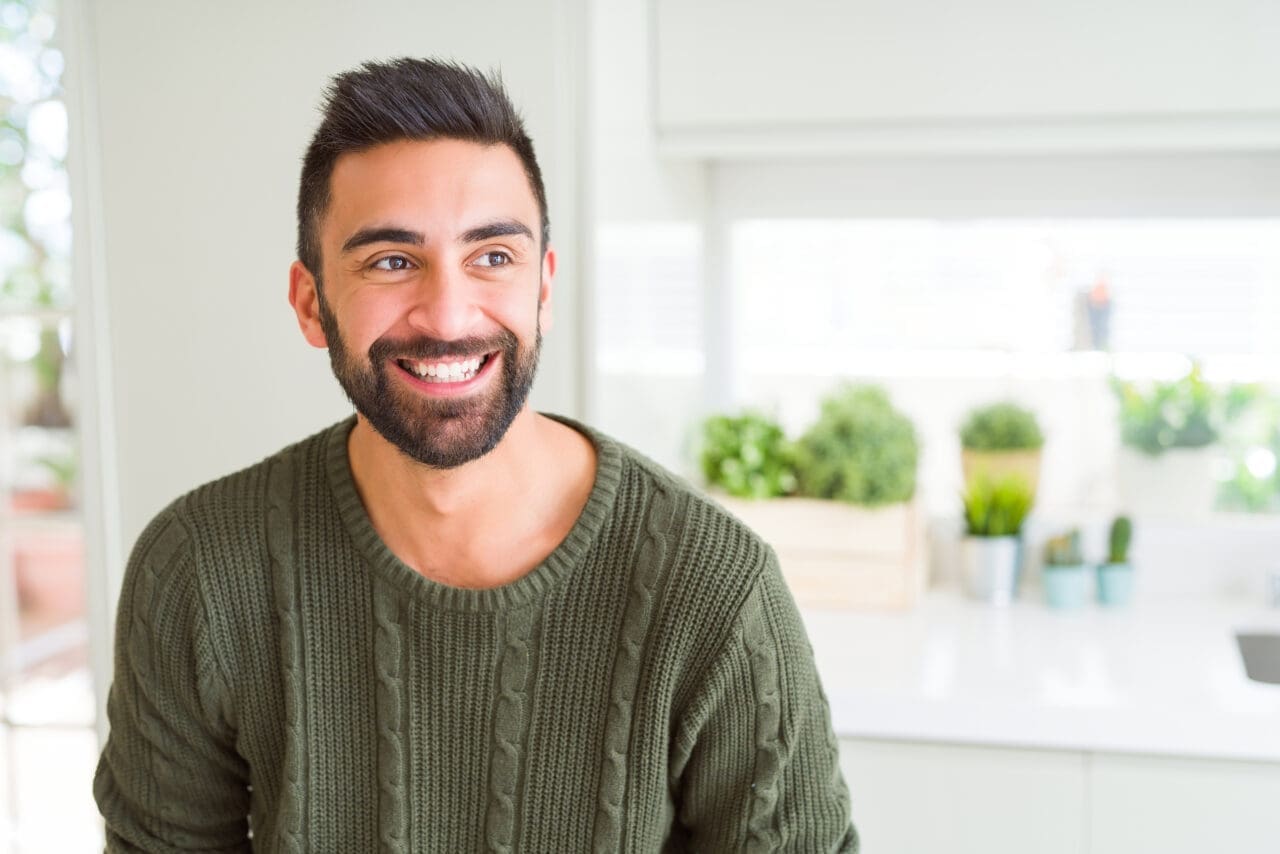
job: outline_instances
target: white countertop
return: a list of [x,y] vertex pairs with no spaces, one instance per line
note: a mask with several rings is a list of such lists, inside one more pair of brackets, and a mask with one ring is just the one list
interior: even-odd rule
[[914,610],[902,613],[803,610],[837,735],[847,737],[1255,760],[1280,762],[1280,686],[1248,680],[1233,633],[1238,629],[1280,631],[1280,611],[1249,601],[1187,599],[1137,603],[1114,611],[1093,604],[1077,612],[1053,612],[1039,601],[1021,601],[1006,609],[983,605],[946,590],[931,590]]

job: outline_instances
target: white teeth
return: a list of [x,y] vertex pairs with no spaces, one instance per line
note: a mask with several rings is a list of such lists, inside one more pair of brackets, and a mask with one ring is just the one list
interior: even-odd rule
[[474,358],[460,362],[427,364],[422,362],[408,361],[403,362],[417,377],[425,379],[429,378],[438,382],[453,382],[469,380],[474,377],[479,371],[483,358]]

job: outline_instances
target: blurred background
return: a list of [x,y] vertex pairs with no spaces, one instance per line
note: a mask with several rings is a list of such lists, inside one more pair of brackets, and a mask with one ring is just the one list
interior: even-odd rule
[[1280,9],[1272,0],[1222,0],[1214,4],[791,0],[530,0],[481,4],[0,0],[0,854],[101,850],[101,831],[89,786],[104,728],[113,616],[125,555],[151,515],[188,488],[256,461],[348,414],[324,353],[304,344],[287,301],[297,176],[327,77],[367,59],[430,54],[499,70],[526,118],[545,172],[560,270],[534,405],[588,420],[707,489],[774,544],[812,636],[867,852],[1280,851],[1280,351]]

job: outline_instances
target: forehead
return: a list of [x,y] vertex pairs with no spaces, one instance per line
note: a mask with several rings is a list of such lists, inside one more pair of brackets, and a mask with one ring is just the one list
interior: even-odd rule
[[536,234],[539,220],[538,206],[519,156],[507,145],[485,145],[468,141],[443,139],[427,141],[399,141],[339,156],[330,179],[330,201],[322,229],[325,243],[344,240],[346,235],[369,225],[394,223],[414,227],[431,237],[441,232],[463,231],[479,220],[513,218],[522,221]]

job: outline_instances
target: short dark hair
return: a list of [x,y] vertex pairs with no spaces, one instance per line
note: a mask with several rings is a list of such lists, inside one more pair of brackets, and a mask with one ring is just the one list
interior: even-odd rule
[[551,233],[544,185],[532,144],[521,118],[504,89],[499,72],[487,75],[472,67],[451,62],[406,57],[384,62],[367,62],[357,69],[335,75],[326,91],[323,118],[305,153],[297,203],[297,256],[320,282],[319,222],[330,203],[330,180],[336,162],[342,154],[366,150],[381,144],[405,140],[455,139],[489,145],[508,145],[520,158],[537,202],[541,220],[541,241],[544,252]]

